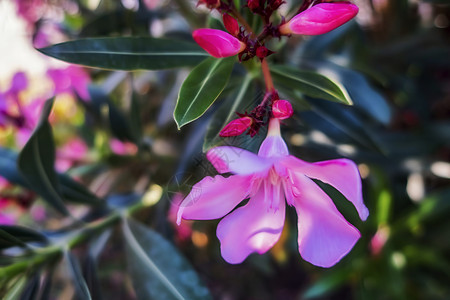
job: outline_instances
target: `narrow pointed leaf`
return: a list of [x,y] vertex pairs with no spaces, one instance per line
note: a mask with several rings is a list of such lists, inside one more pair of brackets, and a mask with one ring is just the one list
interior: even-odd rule
[[181,88],[174,113],[174,118],[179,128],[195,120],[204,114],[206,111],[214,102],[222,92],[228,82],[236,57],[230,57],[222,59],[209,58],[193,69],[184,82]]
[[211,299],[208,289],[202,285],[198,276],[184,257],[177,251],[175,247],[154,231],[138,223],[131,220],[125,220],[123,224],[123,230],[125,237],[127,248],[127,258],[130,274],[138,299],[151,299],[184,300]]
[[26,247],[26,242],[33,242],[46,243],[48,239],[43,235],[38,232],[26,227],[18,226],[10,226],[0,225],[0,249],[15,246]]
[[196,44],[189,42],[159,38],[143,37],[139,38],[135,37],[116,37],[112,38],[99,38],[83,39],[66,42],[39,49],[43,54],[71,63],[79,64],[91,67],[120,70],[136,70],[140,69],[155,70],[187,66],[194,66],[210,56]]
[[271,66],[271,72],[274,78],[275,83],[298,91],[307,96],[314,98],[322,99],[352,106],[353,102],[345,89],[335,82],[328,78],[316,72],[299,70],[295,68],[287,66],[273,65],[275,66]]
[[30,188],[22,175],[19,171],[17,164],[17,152],[9,149],[0,147],[0,176],[6,179],[11,183],[20,185],[26,187]]
[[21,173],[30,187],[40,195],[48,203],[54,208],[64,215],[70,215],[61,198],[59,181],[54,167],[55,155],[55,147],[51,127],[48,118],[53,104],[53,100],[49,100],[45,103],[40,120],[32,135],[20,153],[18,159],[18,166]]
[[85,187],[80,183],[76,181],[69,176],[65,174],[59,174],[58,179],[59,177],[61,187],[61,191],[62,195],[65,200],[77,203],[91,205],[101,205],[105,203]]
[[67,264],[75,289],[75,299],[79,299],[88,300],[92,299],[87,285],[82,273],[81,268],[78,261],[72,253],[68,252],[66,254],[66,260]]

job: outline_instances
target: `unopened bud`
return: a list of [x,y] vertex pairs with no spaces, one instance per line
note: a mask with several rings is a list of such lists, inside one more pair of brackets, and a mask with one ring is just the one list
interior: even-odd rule
[[247,116],[246,117],[242,117],[238,119],[236,119],[230,122],[223,128],[219,134],[222,137],[228,137],[241,135],[243,133],[251,126],[253,122],[252,118],[251,118]]
[[260,0],[248,0],[247,5],[252,11],[258,9],[260,6]]
[[245,50],[247,45],[235,37],[221,30],[211,29],[198,29],[193,32],[193,37],[196,42],[206,51],[211,55],[217,58],[221,58],[226,57],[233,56]]
[[227,14],[224,14],[223,17],[223,22],[225,27],[229,33],[235,36],[239,34],[239,25],[236,19]]
[[264,46],[259,46],[256,51],[256,55],[258,58],[263,59],[268,56],[275,52],[268,49]]
[[356,5],[346,2],[335,2],[333,3],[320,3],[302,12],[295,16],[288,22],[280,26],[280,33],[284,35],[292,34],[311,35],[318,35],[326,33],[337,28],[355,17],[359,10]]
[[210,9],[214,9],[219,7],[220,5],[220,0],[199,0],[197,4],[197,6],[203,4]]
[[293,110],[292,106],[290,102],[286,100],[277,100],[273,102],[272,109],[272,113],[273,117],[281,120],[289,118],[293,115]]

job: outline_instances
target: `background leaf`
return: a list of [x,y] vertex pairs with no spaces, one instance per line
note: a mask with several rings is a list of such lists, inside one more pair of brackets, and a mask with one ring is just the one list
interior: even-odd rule
[[123,229],[127,246],[127,259],[129,267],[129,271],[138,299],[156,299],[161,300],[176,299],[180,300],[211,299],[207,288],[202,285],[198,276],[184,257],[177,251],[175,247],[154,231],[138,223],[131,220],[124,220]]
[[315,72],[299,70],[290,66],[272,65],[270,69],[275,81],[276,85],[283,85],[298,91],[307,96],[314,98],[322,99],[349,105],[353,104],[352,100],[345,90],[335,82],[324,76]]
[[208,109],[221,93],[227,84],[236,58],[234,57],[219,59],[209,58],[193,69],[184,82],[180,90],[174,113],[174,118],[179,128],[199,118]]
[[19,169],[29,186],[40,195],[42,196],[45,201],[58,211],[64,215],[70,215],[63,202],[60,192],[60,187],[56,172],[54,168],[55,154],[55,147],[51,127],[48,120],[54,100],[49,100],[45,103],[40,120],[30,138],[20,153],[18,159],[18,165]]
[[78,261],[74,255],[70,252],[66,252],[66,256],[65,256],[68,268],[76,291],[75,295],[76,295],[75,299],[88,300],[92,299],[87,285],[82,273],[80,265]]
[[121,70],[136,70],[141,69],[154,70],[188,66],[195,66],[209,55],[194,43],[177,40],[173,40],[161,38],[141,37],[117,37],[113,38],[102,38],[82,39],[58,44],[38,50],[44,54],[68,62],[92,67]]
[[15,246],[19,246],[26,247],[25,242],[33,242],[46,243],[48,239],[42,234],[29,228],[24,227],[20,226],[10,226],[0,225],[0,249]]

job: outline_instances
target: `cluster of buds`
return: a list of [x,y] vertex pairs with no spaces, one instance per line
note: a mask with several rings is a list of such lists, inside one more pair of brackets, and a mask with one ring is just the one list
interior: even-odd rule
[[285,3],[285,1],[283,0],[248,0],[247,5],[250,10],[254,13],[262,16],[264,21],[267,23],[269,22],[272,15],[281,5]]
[[[228,32],[214,29],[198,29],[193,32],[193,38],[203,49],[216,58],[220,58],[238,55],[240,61],[245,61],[257,57],[262,61],[274,52],[265,47],[266,40],[294,34],[305,35],[317,35],[326,33],[337,28],[355,17],[358,12],[358,7],[350,2],[325,2],[321,0],[305,0],[295,16],[287,21],[282,16],[280,24],[276,25],[272,24],[270,19],[273,14],[285,1],[281,0],[248,0],[246,6],[253,13],[261,16],[264,23],[263,31],[259,35],[255,34],[236,9],[233,1],[207,0],[199,0],[198,4],[205,5],[209,8],[218,10],[223,16],[223,24]],[[252,112],[243,114],[237,113],[240,117],[226,125],[220,133],[221,137],[237,136],[246,132],[252,136],[256,135],[261,127],[266,123],[268,118],[274,118],[282,120],[291,117],[293,113],[292,105],[286,100],[280,100],[277,93],[272,84],[268,84],[268,91],[263,101]],[[265,77],[271,75],[266,72]]]
[[267,108],[264,101],[249,113],[237,113],[240,118],[233,120],[226,125],[219,134],[222,137],[238,136],[246,132],[252,137],[256,135],[261,127],[266,124],[265,120],[275,118],[281,120],[290,118],[293,114],[293,109],[291,103],[287,100],[279,100],[276,92],[269,94],[272,98],[271,113]]

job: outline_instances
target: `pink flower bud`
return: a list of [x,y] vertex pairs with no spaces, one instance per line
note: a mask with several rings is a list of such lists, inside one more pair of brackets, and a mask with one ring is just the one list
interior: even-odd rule
[[197,4],[197,6],[203,4],[207,6],[210,9],[218,8],[220,5],[220,0],[199,0]]
[[225,27],[229,33],[235,36],[239,34],[239,25],[236,19],[227,14],[224,14],[223,17],[223,22]]
[[292,106],[290,102],[286,100],[276,100],[275,102],[274,100],[272,107],[272,111],[273,117],[281,120],[289,118],[293,115],[293,110]]
[[259,8],[260,6],[260,0],[248,0],[247,5],[250,9],[250,10],[254,10]]
[[242,117],[234,120],[229,123],[223,128],[219,134],[222,137],[228,137],[241,135],[243,133],[251,126],[253,122],[252,118],[251,118],[247,116],[246,117]]
[[263,59],[268,56],[274,53],[274,52],[268,49],[264,46],[261,46],[257,48],[256,52],[256,56],[261,59]]
[[320,3],[306,10],[295,16],[288,22],[280,26],[280,33],[284,35],[292,34],[315,35],[323,34],[335,29],[355,17],[359,10],[357,6],[353,4],[345,2],[336,2],[334,3]]
[[233,56],[245,50],[246,44],[242,42],[238,39],[230,34],[220,30],[212,29],[198,29],[193,32],[193,37],[196,42],[206,51],[211,55],[218,58]]

